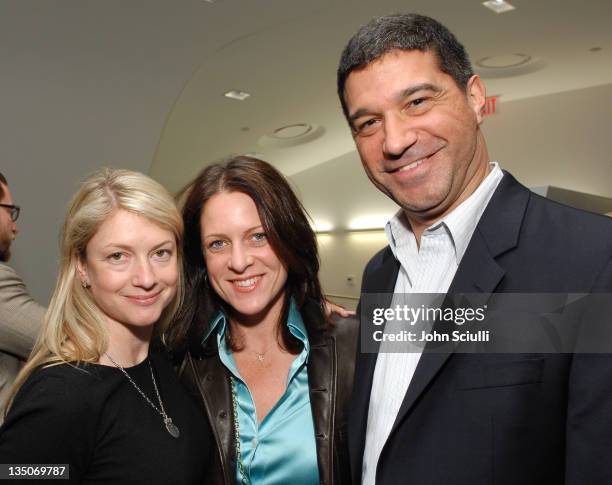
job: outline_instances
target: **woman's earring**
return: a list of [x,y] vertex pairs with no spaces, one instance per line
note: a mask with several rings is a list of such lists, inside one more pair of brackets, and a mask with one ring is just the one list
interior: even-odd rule
[[88,288],[90,287],[89,283],[87,281],[83,280],[82,283],[83,288],[87,289]]

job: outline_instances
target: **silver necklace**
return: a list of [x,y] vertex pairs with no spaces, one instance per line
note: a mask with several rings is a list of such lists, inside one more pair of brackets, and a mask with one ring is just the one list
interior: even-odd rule
[[148,357],[147,358],[151,374],[153,384],[159,403],[161,410],[149,399],[129,375],[122,366],[116,363],[108,353],[105,353],[106,357],[122,372],[132,385],[147,402],[162,416],[166,430],[172,437],[177,438],[180,436],[179,428],[173,423],[171,418],[166,414],[156,382],[151,363]]
[[262,353],[252,350],[250,351],[255,354],[257,359],[260,363],[263,363],[265,359],[265,355],[267,354],[270,349],[271,348],[268,348]]

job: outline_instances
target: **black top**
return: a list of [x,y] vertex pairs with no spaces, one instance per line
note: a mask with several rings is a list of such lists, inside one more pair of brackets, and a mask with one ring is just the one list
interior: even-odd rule
[[[206,420],[178,381],[171,366],[164,356],[152,355],[151,360],[157,384],[166,412],[180,430],[180,438],[173,438],[166,429],[161,415],[142,397],[119,369],[100,365],[82,364],[75,366],[64,364],[37,370],[27,380],[19,391],[3,426],[0,430],[0,463],[29,464],[69,464],[70,480],[61,483],[82,484],[111,484],[184,485],[204,483],[211,449],[211,432]],[[159,408],[159,403],[153,387],[148,360],[126,370],[149,399]]]

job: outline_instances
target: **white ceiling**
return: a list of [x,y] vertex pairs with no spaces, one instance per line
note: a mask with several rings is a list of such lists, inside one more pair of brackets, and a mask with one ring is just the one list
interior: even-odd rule
[[[335,91],[335,72],[340,52],[352,33],[372,16],[408,10],[431,15],[447,25],[467,47],[473,61],[486,56],[522,53],[538,58],[542,69],[520,76],[487,79],[489,94],[501,95],[502,102],[605,84],[612,82],[612,3],[608,0],[513,0],[516,10],[498,15],[484,8],[479,0],[415,0],[341,1],[281,2],[284,11],[273,7],[271,2],[221,1],[208,7],[203,23],[221,24],[232,10],[238,19],[252,14],[253,23],[245,25],[239,34],[210,36],[207,54],[178,97],[167,119],[151,168],[151,175],[177,190],[207,162],[232,154],[256,153],[291,175],[353,151],[352,141],[341,114]],[[319,125],[326,131],[322,137],[297,147],[272,149],[258,144],[259,138],[282,126],[301,122]],[[249,92],[253,95],[243,102],[226,99],[221,94],[232,88]],[[243,6],[255,3],[261,8],[257,13],[241,12]],[[590,47],[603,47],[600,52],[589,52]],[[260,22],[263,17],[270,21],[265,25]]]
[[[91,164],[109,163],[137,167],[151,174],[175,191],[209,161],[235,153],[257,153],[291,175],[354,150],[335,95],[335,70],[341,50],[352,33],[372,16],[401,11],[412,11],[434,16],[452,29],[467,48],[473,60],[501,54],[523,53],[539,58],[543,68],[527,75],[487,80],[489,94],[501,95],[502,102],[612,83],[612,2],[605,0],[512,0],[517,10],[498,15],[483,7],[480,0],[309,0],[217,0],[212,3],[201,0],[0,0],[0,59],[4,68],[0,81],[5,116],[0,127],[11,142],[38,136],[64,150],[63,164],[71,165],[65,142],[70,133],[79,132],[79,141],[90,122],[86,137],[91,147]],[[258,140],[283,125],[302,122],[319,125],[325,134],[304,146],[275,149],[259,145]],[[241,89],[253,95],[240,103],[221,96],[228,89]],[[601,52],[589,52],[594,46],[602,47]]]

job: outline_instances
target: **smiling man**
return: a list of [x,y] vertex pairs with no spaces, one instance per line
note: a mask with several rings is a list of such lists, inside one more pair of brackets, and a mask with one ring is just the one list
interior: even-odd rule
[[[410,14],[374,18],[351,38],[342,54],[338,70],[338,94],[365,171],[373,184],[401,207],[385,228],[389,245],[371,259],[364,272],[361,304],[369,293],[401,294],[412,293],[465,294],[522,293],[610,293],[612,289],[612,220],[562,206],[531,193],[489,157],[481,126],[486,95],[483,81],[473,73],[467,53],[451,32],[432,18]],[[612,452],[610,435],[612,428],[612,360],[609,354],[437,353],[426,350],[421,353],[362,353],[358,355],[349,432],[353,482],[368,484],[546,484],[612,483],[612,473],[607,461]],[[373,324],[364,313],[361,327]]]
[[482,121],[481,111],[485,100],[485,89],[479,77],[473,76],[466,81],[464,86],[456,83],[452,76],[439,70],[436,55],[431,51],[393,49],[362,69],[352,72],[345,84],[346,106],[350,106],[349,120],[366,172],[373,183],[402,207],[413,224],[418,225],[417,238],[423,227],[451,212],[477,188],[490,171],[486,147],[483,136],[478,127]]
[[29,294],[22,280],[12,268],[5,263],[10,259],[11,251],[11,245],[18,232],[16,222],[19,215],[19,207],[14,205],[6,178],[0,172],[0,424],[3,420],[4,413],[2,411],[10,388],[23,362],[29,355],[43,320],[45,309],[33,300]]

